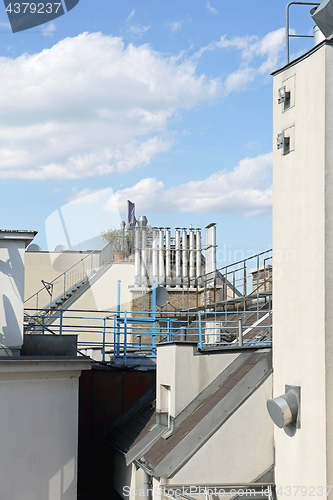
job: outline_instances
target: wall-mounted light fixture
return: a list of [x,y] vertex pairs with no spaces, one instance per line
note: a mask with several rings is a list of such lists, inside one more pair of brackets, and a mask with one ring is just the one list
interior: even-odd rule
[[267,409],[270,416],[274,423],[280,428],[291,427],[300,428],[300,387],[296,386],[285,386],[285,393],[283,395],[267,401]]

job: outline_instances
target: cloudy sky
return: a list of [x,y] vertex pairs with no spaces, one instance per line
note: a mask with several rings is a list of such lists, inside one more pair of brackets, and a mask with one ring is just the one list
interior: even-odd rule
[[[11,33],[4,5],[0,6],[0,143],[1,227],[7,229],[31,229],[39,231],[35,241],[45,250],[62,241],[55,222],[59,213],[63,216],[76,244],[93,237],[126,217],[126,199],[135,202],[137,216],[145,214],[152,226],[202,227],[216,221],[219,248],[226,250],[220,266],[231,261],[235,252],[263,251],[271,247],[272,164],[272,71],[284,65],[285,58],[284,25],[286,0],[210,0],[124,0],[117,2],[106,0],[81,0],[73,10],[48,24],[16,34]],[[291,26],[298,33],[311,33],[312,23],[307,7],[292,6],[291,11]],[[294,58],[311,47],[312,39],[291,40],[291,53]]]

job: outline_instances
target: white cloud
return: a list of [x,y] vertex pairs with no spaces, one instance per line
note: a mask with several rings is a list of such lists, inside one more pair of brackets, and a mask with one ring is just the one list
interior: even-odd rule
[[272,202],[272,152],[252,158],[244,158],[232,171],[224,170],[215,173],[205,179],[198,181],[192,181],[166,189],[163,183],[154,178],[143,179],[131,187],[116,191],[114,195],[120,212],[124,212],[127,199],[132,199],[141,210],[166,211],[164,210],[188,213],[235,213],[250,217],[270,214]]
[[207,51],[219,49],[233,49],[239,51],[241,56],[241,63],[238,69],[227,76],[224,82],[224,93],[227,94],[234,91],[240,91],[248,88],[250,83],[269,74],[278,66],[279,59],[283,51],[285,40],[285,29],[281,28],[277,30],[269,33],[262,38],[255,36],[236,37],[229,39],[224,34],[219,41],[211,43],[206,46],[201,48],[193,57],[194,61],[198,59]]
[[56,29],[56,27],[52,22],[42,29],[42,31],[43,36],[51,36],[55,33]]
[[171,118],[182,109],[189,109],[201,102],[215,97],[219,92],[219,81],[197,74],[195,62],[165,56],[151,49],[149,45],[134,46],[130,44],[126,47],[121,38],[86,33],[73,38],[66,38],[49,49],[33,55],[25,54],[15,59],[0,57],[1,78],[0,83],[0,178],[48,179],[52,178],[69,179],[105,174],[116,171],[123,172],[146,165],[158,154],[167,150],[171,144],[167,127]]
[[150,28],[150,26],[132,25],[128,28],[127,32],[133,35],[138,38],[141,38]]
[[181,28],[182,24],[182,22],[180,21],[173,21],[175,22],[170,22],[170,28],[173,33],[177,31]]
[[206,5],[206,9],[212,14],[215,15],[218,13],[216,9],[215,8],[211,6],[210,2],[208,1]]
[[135,9],[133,8],[131,12],[127,18],[127,22],[128,21],[135,15]]
[[[186,53],[173,56],[166,56],[154,50],[147,44],[136,46],[130,44],[126,46],[121,38],[103,35],[99,33],[85,33],[73,38],[67,38],[37,54],[24,54],[18,58],[0,57],[0,108],[0,178],[45,179],[74,179],[127,171],[147,165],[159,154],[166,152],[172,143],[168,129],[170,121],[182,110],[193,108],[202,102],[211,100],[221,95],[246,89],[253,82],[262,79],[277,63],[283,43],[283,31],[279,30],[262,37],[238,37],[230,39],[224,36],[218,41],[204,47],[191,58],[186,57]],[[240,65],[238,69],[224,78],[209,78],[197,72],[198,59],[208,50],[235,50],[240,52]]]

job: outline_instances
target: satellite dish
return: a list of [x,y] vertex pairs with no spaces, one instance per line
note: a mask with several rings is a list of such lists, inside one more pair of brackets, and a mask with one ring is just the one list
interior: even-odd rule
[[330,37],[333,33],[333,0],[324,0],[315,11],[312,15],[314,21],[326,38]]
[[40,246],[36,244],[32,243],[34,244],[30,244],[27,248],[26,251],[29,252],[41,252],[42,250]]
[[60,244],[55,246],[53,251],[59,253],[67,250],[68,249],[64,246]]
[[156,288],[156,304],[158,307],[162,307],[166,306],[169,302],[169,295],[165,287],[160,286]]

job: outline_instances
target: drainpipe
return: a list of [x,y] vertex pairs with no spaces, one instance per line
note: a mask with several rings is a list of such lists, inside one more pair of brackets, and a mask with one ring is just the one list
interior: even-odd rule
[[140,278],[140,231],[139,227],[135,227],[135,286],[140,286],[141,281]]
[[198,284],[201,284],[201,280],[200,275],[201,277],[201,232],[199,228],[196,231],[196,276],[198,280]]
[[162,285],[164,284],[164,235],[163,228],[160,228],[159,233],[159,284]]
[[170,232],[170,228],[166,228],[165,236],[166,256],[166,285],[170,285],[171,283],[171,268],[170,255],[171,245]]
[[194,232],[192,228],[192,226],[190,226],[189,239],[190,260],[190,286],[194,286],[195,270],[195,253],[194,236]]
[[187,252],[187,232],[186,228],[183,228],[182,235],[182,249],[183,269],[183,286],[187,285],[188,286],[187,280],[186,279],[188,275],[187,266],[188,261],[186,260],[188,259]]
[[151,500],[152,498],[152,494],[151,496],[152,491],[151,476],[144,470],[143,469],[144,474],[143,487],[144,497],[143,495],[144,500]]
[[153,270],[152,268],[153,274],[153,282],[157,283],[158,274],[157,263],[157,229],[155,228],[153,228],[152,235],[153,240],[152,241],[152,264]]
[[176,256],[175,254],[176,264],[176,285],[180,285],[181,283],[181,279],[180,260],[180,228],[176,228],[175,235],[175,250]]

